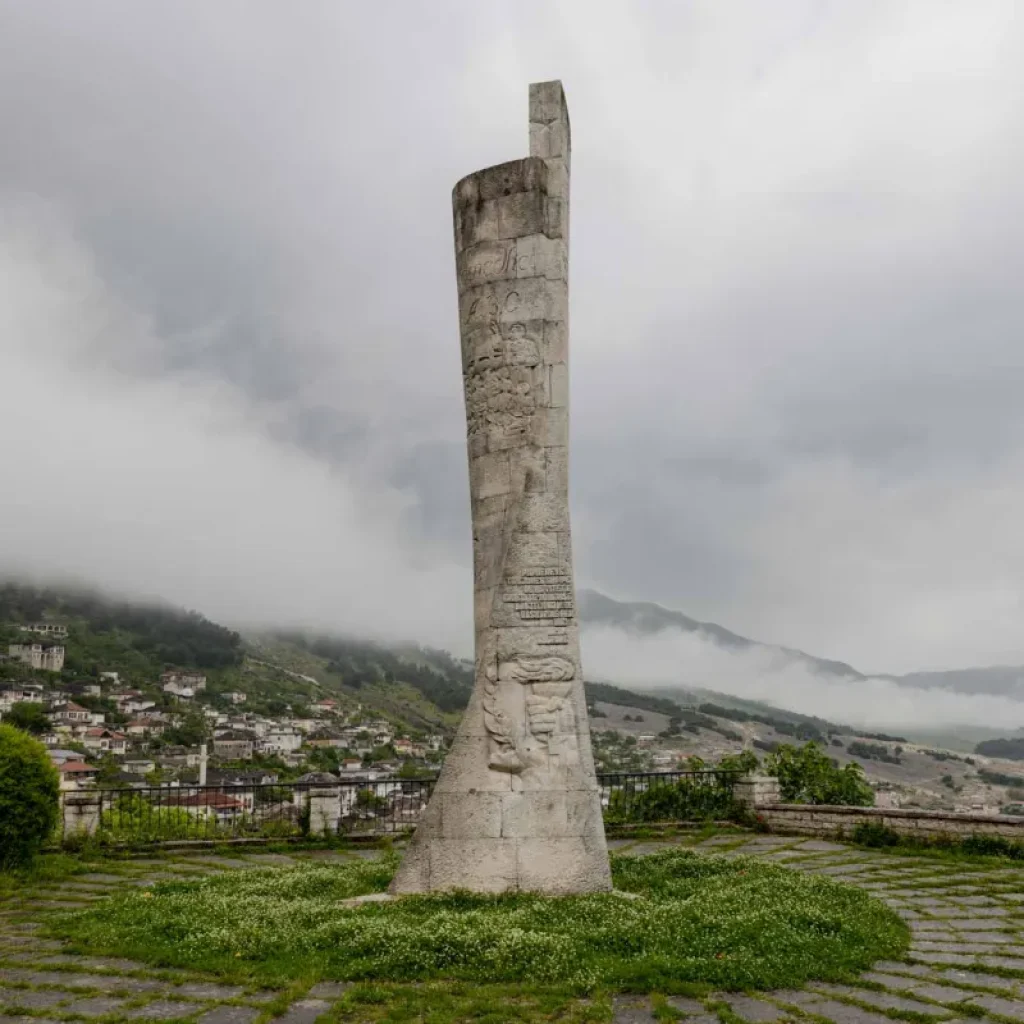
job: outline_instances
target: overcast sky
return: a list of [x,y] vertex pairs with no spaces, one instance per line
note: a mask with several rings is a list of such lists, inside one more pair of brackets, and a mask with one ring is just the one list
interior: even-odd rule
[[782,0],[457,2],[0,0],[0,570],[59,572],[184,603],[222,620],[284,622],[399,635],[466,650],[472,630],[468,496],[449,190],[464,173],[527,153],[527,83],[561,77],[573,118],[572,357],[572,506],[578,582],[619,598],[657,601],[749,636],[844,660],[869,673],[1024,661],[1024,201],[1024,21],[1014,0]]

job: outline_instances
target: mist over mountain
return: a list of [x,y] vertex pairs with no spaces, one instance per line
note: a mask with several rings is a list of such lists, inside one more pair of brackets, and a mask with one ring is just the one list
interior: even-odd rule
[[588,588],[578,594],[579,615],[585,625],[610,625],[640,634],[654,634],[666,629],[673,629],[700,634],[727,648],[739,650],[757,649],[781,653],[784,657],[802,660],[814,666],[818,671],[843,676],[865,678],[860,672],[843,662],[815,657],[802,651],[776,645],[766,644],[746,638],[714,623],[702,622],[691,618],[680,612],[649,602],[620,602]]
[[848,722],[866,728],[897,730],[927,738],[959,739],[972,743],[1024,727],[1024,667],[983,667],[904,674],[866,674],[846,663],[747,638],[715,623],[703,622],[654,603],[618,601],[591,589],[579,593],[579,608],[584,640],[584,656],[588,675],[653,692],[712,691],[808,715]]

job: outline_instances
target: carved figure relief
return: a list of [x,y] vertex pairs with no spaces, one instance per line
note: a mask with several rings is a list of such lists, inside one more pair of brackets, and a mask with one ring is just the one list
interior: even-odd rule
[[[502,661],[495,669],[493,662],[484,671],[484,721],[491,743],[489,766],[492,770],[521,774],[541,775],[576,762],[577,749],[574,711],[569,697],[576,672],[573,662],[560,656],[523,657]],[[517,721],[506,710],[509,703],[517,704],[521,695],[525,716]],[[501,687],[516,683],[523,689],[503,702]]]
[[536,403],[530,368],[506,365],[478,372],[466,378],[466,401],[468,436],[471,443],[481,434],[485,434],[490,442],[500,445],[503,440],[514,441],[527,436]]

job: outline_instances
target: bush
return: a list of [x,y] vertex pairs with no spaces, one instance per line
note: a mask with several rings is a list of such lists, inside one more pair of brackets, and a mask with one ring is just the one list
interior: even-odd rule
[[998,856],[1016,860],[1024,859],[1024,846],[1020,842],[999,836],[975,835],[965,836],[959,844],[961,850],[969,854],[983,856]]
[[779,746],[764,762],[765,773],[779,778],[781,798],[786,802],[851,806],[873,806],[874,792],[864,779],[862,767],[852,762],[841,769],[815,742],[809,742],[799,749],[788,744]]
[[59,777],[43,745],[27,733],[8,725],[0,724],[0,867],[7,868],[28,863],[54,831],[58,820],[59,798]]
[[1024,860],[1024,843],[999,836],[973,834],[965,836],[948,835],[944,834],[925,837],[902,835],[893,829],[880,823],[859,823],[852,831],[851,838],[857,844],[873,848],[896,847],[917,850],[931,850],[971,856],[999,857],[1017,861]]
[[875,848],[896,846],[900,844],[901,837],[895,830],[883,824],[875,822],[863,822],[856,825],[852,831],[852,840],[859,845]]
[[708,820],[725,820],[733,818],[738,810],[733,798],[730,775],[709,774],[686,776],[672,782],[650,778],[636,786],[629,783],[611,793],[604,819],[609,825],[631,823]]

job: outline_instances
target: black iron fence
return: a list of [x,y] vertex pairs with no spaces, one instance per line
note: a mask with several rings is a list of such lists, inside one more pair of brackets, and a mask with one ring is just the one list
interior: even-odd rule
[[[69,795],[72,802],[87,800],[85,818],[79,808],[62,816],[66,841],[70,832],[86,831],[103,844],[128,844],[247,838],[289,838],[333,834],[353,836],[398,833],[413,830],[431,795],[435,778],[412,780],[342,780],[338,783],[219,784],[214,786],[155,786],[77,791]],[[599,774],[598,778],[605,817],[608,824],[698,820],[729,817],[734,810],[733,784],[740,772],[713,771]]]
[[599,774],[598,780],[601,787],[605,821],[610,824],[669,822],[688,822],[712,819],[723,820],[732,817],[737,808],[732,788],[742,772],[722,770],[685,771]]
[[182,840],[209,840],[243,838],[289,838],[329,832],[341,834],[384,834],[405,831],[414,827],[432,792],[434,779],[417,780],[343,781],[339,784],[305,783],[251,784],[204,786],[169,786],[108,789],[91,791],[98,802],[98,819],[90,829],[102,843],[149,843]]

